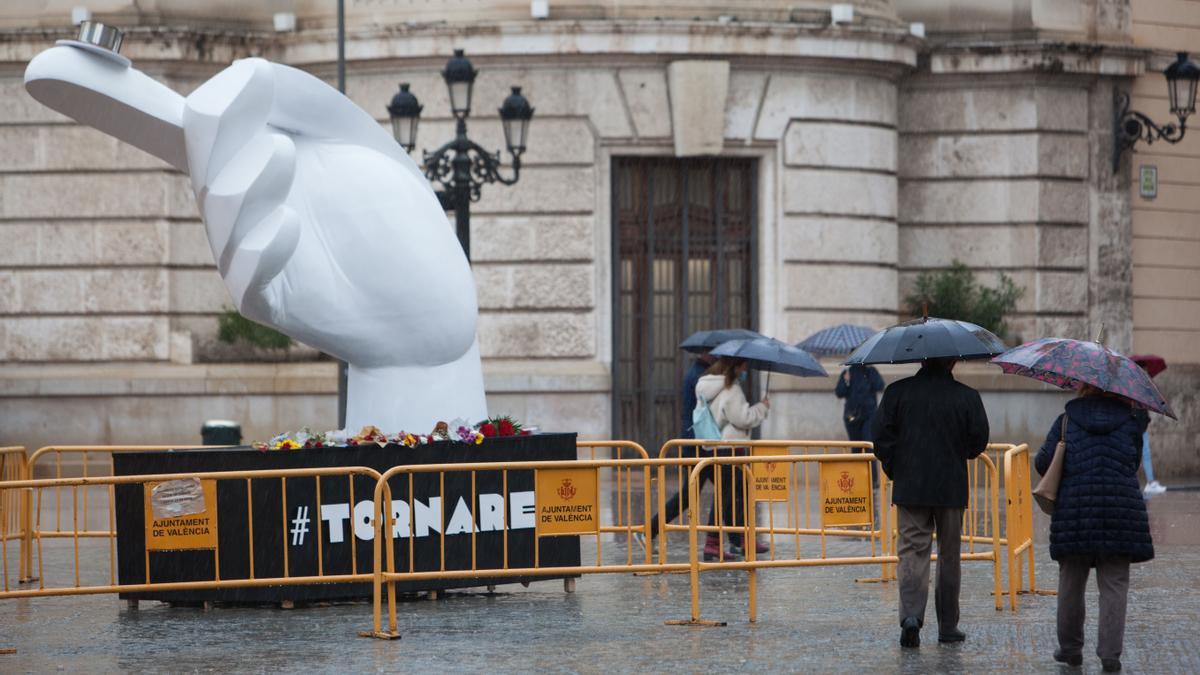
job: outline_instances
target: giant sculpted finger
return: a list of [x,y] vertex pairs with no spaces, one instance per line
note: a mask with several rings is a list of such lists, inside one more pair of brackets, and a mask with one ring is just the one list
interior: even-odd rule
[[190,175],[217,268],[242,314],[349,362],[347,427],[376,424],[390,431],[424,431],[440,419],[486,417],[481,368],[475,335],[477,304],[470,268],[429,185],[416,166],[371,117],[322,81],[301,71],[260,59],[238,60],[184,98],[129,66],[101,53],[61,44],[37,56],[26,69],[26,85],[32,96],[48,106],[162,158]]

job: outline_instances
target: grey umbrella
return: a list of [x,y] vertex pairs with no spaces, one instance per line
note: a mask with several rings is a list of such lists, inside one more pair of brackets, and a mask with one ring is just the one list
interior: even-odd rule
[[860,345],[846,360],[846,365],[859,365],[889,363],[894,364],[921,362],[926,359],[950,357],[961,359],[977,359],[990,358],[1004,352],[1006,348],[1000,338],[980,326],[968,322],[930,317],[926,319],[919,319],[895,325],[877,333]]
[[772,371],[804,377],[827,376],[827,373],[814,356],[802,349],[768,337],[732,340],[722,344],[709,353],[713,356],[723,356],[745,359],[751,368],[768,372],[767,386],[769,390],[769,375]]
[[694,353],[706,353],[718,346],[731,340],[741,340],[759,338],[763,337],[760,333],[746,329],[735,328],[731,329],[705,330],[694,333],[684,340],[678,347],[683,350]]

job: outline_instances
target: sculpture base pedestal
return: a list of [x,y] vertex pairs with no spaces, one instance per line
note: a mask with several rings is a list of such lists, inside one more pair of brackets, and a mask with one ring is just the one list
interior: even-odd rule
[[[153,519],[148,519],[146,489],[140,484],[115,486],[119,582],[123,584],[244,579],[254,578],[293,577],[372,572],[373,534],[372,518],[375,481],[367,477],[321,476],[318,505],[317,477],[255,479],[215,481],[215,518],[209,519],[218,547],[147,551]],[[534,480],[533,471],[479,472],[461,472],[412,474],[412,495],[407,474],[391,479],[392,508],[397,520],[396,571],[407,571],[411,545],[414,571],[443,570],[454,570],[475,569],[502,568],[506,549],[508,568],[534,566]],[[564,460],[576,459],[575,434],[540,434],[531,436],[488,439],[479,446],[445,442],[411,448],[389,445],[264,452],[248,448],[115,454],[116,475],[181,473],[364,465],[382,472],[397,465]],[[245,604],[369,599],[370,583],[334,584],[123,593],[120,598],[200,605],[207,602]],[[482,577],[397,583],[397,591],[410,592],[499,585],[568,577]],[[581,562],[578,536],[542,537],[537,558],[540,567],[577,567]],[[203,542],[189,541],[187,546],[204,546]]]

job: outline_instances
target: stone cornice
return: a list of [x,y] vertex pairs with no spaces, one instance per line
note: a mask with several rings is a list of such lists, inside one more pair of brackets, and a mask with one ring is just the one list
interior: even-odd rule
[[[684,56],[816,58],[820,59],[869,61],[913,67],[920,42],[902,30],[787,23],[722,23],[702,21],[618,21],[507,22],[484,25],[447,25],[397,26],[357,31],[346,39],[348,60],[377,58],[442,60],[454,47],[462,47],[470,54],[494,56],[542,57],[587,56],[602,60],[622,55],[638,55],[669,59]],[[281,40],[276,50],[282,61],[295,64],[326,63],[333,61],[335,45],[333,31],[293,34]]]
[[1010,73],[1055,73],[1117,77],[1134,77],[1144,73],[1151,50],[1120,44],[1050,41],[1025,41],[999,42],[964,42],[948,43],[932,47],[921,59],[928,59],[928,72],[939,75],[954,74]]
[[[275,33],[207,29],[182,26],[139,27],[125,29],[125,39],[121,52],[136,63],[164,61],[198,63],[227,64],[238,58],[264,55],[278,39]],[[0,63],[25,63],[60,39],[74,38],[76,30],[65,29],[25,29],[0,31]]]
[[[591,60],[606,64],[625,58],[669,60],[680,57],[716,57],[732,59],[807,60],[866,63],[904,71],[916,64],[920,41],[899,29],[860,26],[832,27],[826,24],[631,20],[519,22],[478,24],[429,24],[358,28],[347,33],[347,61],[358,63],[377,60],[440,64],[455,47],[465,48],[469,54],[490,58]],[[289,33],[245,32],[176,26],[129,28],[122,52],[136,63],[174,61],[226,64],[234,59],[255,55],[302,67],[330,65],[336,57],[335,31],[323,29]],[[25,29],[0,31],[0,62],[24,63],[57,40],[74,36],[70,30]]]

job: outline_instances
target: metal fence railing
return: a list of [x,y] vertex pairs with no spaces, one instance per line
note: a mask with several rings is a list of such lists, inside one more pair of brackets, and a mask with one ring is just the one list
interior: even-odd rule
[[[33,547],[37,555],[36,587],[14,589],[6,569],[4,591],[0,593],[0,599],[27,597],[251,587],[329,583],[370,582],[371,572],[355,568],[345,574],[327,574],[321,568],[323,539],[318,535],[316,556],[318,570],[316,575],[295,575],[288,568],[288,520],[262,517],[263,505],[251,496],[262,492],[263,482],[278,483],[283,513],[287,513],[287,489],[289,480],[308,479],[320,484],[322,480],[346,479],[353,491],[353,478],[358,475],[377,482],[380,473],[367,467],[332,467],[275,470],[223,471],[194,473],[60,478],[8,481],[0,484],[0,501],[13,492],[32,493],[34,513],[41,513],[43,494],[49,491],[68,493],[60,504],[70,503],[70,528],[61,527],[50,533],[33,526]],[[214,492],[199,497],[199,510],[216,509],[215,486],[219,483],[240,483],[243,489],[247,527],[244,532],[246,544],[244,566],[248,574],[222,578],[222,539],[213,535],[211,545],[189,543],[188,547],[210,551],[212,558],[212,578],[182,581],[154,579],[150,562],[151,547],[148,543],[142,549],[144,575],[135,582],[119,582],[116,527],[117,512],[115,490],[123,486],[140,487],[149,505],[153,486],[175,481],[213,482]],[[81,489],[103,487],[108,495],[107,510],[108,530],[102,531],[81,527]],[[261,560],[254,559],[265,538],[282,544],[271,557],[282,557],[282,574],[262,574]],[[107,556],[96,556],[94,549],[81,558],[81,548],[90,540],[105,539]],[[70,540],[69,547],[56,546],[53,566],[45,565],[47,541]],[[96,569],[97,557],[107,560],[107,570]],[[317,491],[317,512],[320,512],[320,487]]]
[[[25,490],[11,490],[0,494],[0,555],[3,559],[4,590],[8,591],[9,575],[9,547],[14,546],[17,550],[17,580],[21,583],[27,583],[32,579],[31,570],[30,548],[27,543],[27,535],[30,530],[30,518],[29,492]],[[0,484],[28,479],[28,461],[25,448],[21,446],[0,447]]]
[[[692,498],[698,500],[701,476],[708,467],[726,465],[740,469],[745,494],[753,494],[764,473],[781,473],[779,465],[788,465],[783,472],[797,489],[784,498],[788,514],[799,513],[798,501],[812,501],[806,484],[795,479],[809,472],[796,466],[816,466],[819,475],[818,498],[820,517],[804,528],[790,521],[785,527],[759,525],[753,499],[743,501],[743,524],[718,528],[727,534],[742,531],[745,560],[700,561],[699,532],[712,529],[700,525],[700,509],[692,510],[688,527],[690,548],[689,571],[691,575],[692,610],[690,619],[670,623],[711,624],[700,617],[699,574],[705,570],[731,569],[747,571],[749,584],[749,619],[755,622],[757,614],[756,571],[765,568],[818,566],[825,565],[887,565],[896,563],[894,518],[886,507],[876,513],[869,468],[876,458],[868,454],[829,453],[825,454],[781,454],[773,456],[718,456],[702,459],[691,471],[688,486]],[[967,524],[979,521],[978,527],[971,525],[964,531],[962,561],[991,561],[997,610],[1000,606],[1000,560],[998,483],[995,464],[984,455],[978,459],[986,478],[982,482],[983,508],[964,514]],[[826,537],[859,537],[864,545],[861,551],[830,555],[825,547]],[[769,536],[768,557],[760,559],[755,549],[755,534]],[[820,543],[817,554],[805,555],[801,542],[804,537],[816,538]],[[791,550],[778,555],[775,538],[780,535],[795,542]],[[838,474],[842,476],[835,484],[850,497],[843,497],[830,485]],[[889,490],[885,483],[879,490],[885,503]],[[854,483],[866,483],[855,492]],[[892,578],[885,567],[884,578]]]
[[[750,576],[749,620],[757,620],[756,573],[759,569],[827,565],[879,565],[879,581],[895,580],[896,530],[889,485],[867,443],[799,440],[744,441],[736,451],[726,442],[673,440],[652,459],[640,445],[626,441],[579,441],[578,459],[562,461],[467,463],[396,466],[382,473],[366,467],[347,467],[112,476],[113,453],[167,449],[157,446],[50,446],[27,456],[23,447],[0,448],[0,523],[4,584],[0,598],[356,583],[371,585],[374,637],[397,635],[396,588],[427,580],[515,580],[606,573],[690,573],[692,622],[701,623],[699,574],[713,570],[743,570]],[[149,497],[155,485],[185,479],[225,486],[221,500],[235,499],[246,523],[237,552],[214,543],[210,576],[184,580],[155,578],[147,544],[138,579],[118,579],[117,490],[138,490]],[[991,562],[997,610],[1001,605],[1001,565],[1007,560],[1009,605],[1013,610],[1027,570],[1029,590],[1036,589],[1028,446],[995,444],[969,464],[970,497],[962,528],[962,560]],[[316,558],[313,570],[289,564],[288,489],[298,481],[315,490]],[[331,481],[343,481],[337,497],[348,504],[362,536],[349,535],[350,561],[335,568],[327,562],[331,537],[322,532],[322,486],[332,495]],[[724,546],[714,560],[701,560],[701,535],[741,537],[744,559],[726,559]],[[688,496],[688,522],[670,523],[664,505],[673,492]],[[687,532],[688,559],[669,560],[667,538]],[[574,559],[565,565],[553,542],[558,537],[580,537]],[[222,574],[222,557],[248,555],[238,574]],[[701,504],[703,482],[710,482],[711,497]],[[96,468],[96,458],[108,458],[108,472]],[[271,554],[255,558],[268,538]],[[261,501],[276,500],[268,518]],[[716,516],[710,525],[704,517],[711,506]],[[422,504],[413,486],[421,482]],[[519,546],[529,557],[513,556]]]

